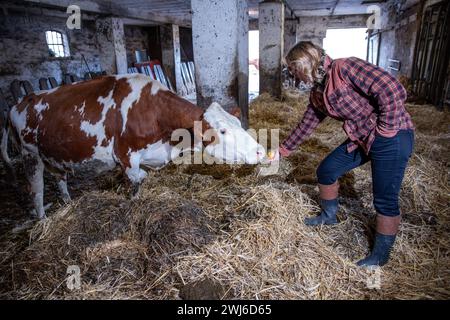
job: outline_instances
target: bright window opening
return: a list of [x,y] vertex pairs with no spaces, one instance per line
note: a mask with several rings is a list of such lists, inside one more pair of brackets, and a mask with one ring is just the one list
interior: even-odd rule
[[366,60],[367,56],[367,39],[366,28],[352,28],[348,29],[327,29],[326,37],[323,42],[323,46],[329,56],[333,59],[352,57],[357,57]]
[[259,30],[253,30],[249,32],[249,100],[251,101],[259,95]]
[[46,31],[46,40],[48,47],[50,56],[55,57],[67,57],[70,55],[69,53],[67,41],[66,37],[61,32],[55,31]]

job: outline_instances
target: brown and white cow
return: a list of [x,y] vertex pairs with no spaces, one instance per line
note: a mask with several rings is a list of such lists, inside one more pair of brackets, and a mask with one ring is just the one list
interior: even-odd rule
[[[74,165],[95,159],[112,167],[118,164],[132,183],[137,187],[147,174],[140,166],[160,169],[179,155],[180,151],[170,138],[174,131],[181,128],[189,129],[200,138],[195,140],[194,149],[204,146],[206,153],[225,160],[255,164],[265,155],[264,149],[245,131],[241,128],[239,120],[225,111],[215,102],[205,110],[185,100],[163,87],[160,83],[140,74],[131,74],[105,77],[61,87],[28,95],[9,111],[10,127],[14,138],[21,147],[24,162],[37,216],[41,218],[45,217],[43,201],[43,172],[45,168],[57,177],[59,188],[64,200],[71,200],[67,189],[66,174]],[[209,129],[216,133],[212,142],[202,141],[201,136]],[[194,121],[200,121],[200,130],[195,130]],[[6,153],[6,143],[2,143],[2,151]],[[228,148],[232,153],[222,151]]]

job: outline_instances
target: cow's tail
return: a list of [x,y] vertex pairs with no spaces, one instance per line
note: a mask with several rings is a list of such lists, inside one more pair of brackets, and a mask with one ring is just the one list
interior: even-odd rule
[[1,129],[2,134],[1,137],[0,149],[1,151],[1,157],[4,163],[9,177],[9,181],[16,185],[16,176],[14,167],[10,157],[8,153],[8,142],[10,138],[11,127],[10,123],[7,112],[6,115],[2,115],[1,124],[2,124]]

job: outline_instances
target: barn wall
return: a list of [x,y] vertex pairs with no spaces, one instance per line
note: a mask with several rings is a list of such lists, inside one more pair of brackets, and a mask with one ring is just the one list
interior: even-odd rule
[[[9,88],[10,83],[15,79],[30,81],[35,89],[39,89],[38,80],[42,77],[55,77],[60,84],[65,73],[75,74],[82,79],[88,71],[86,64],[82,60],[82,54],[86,58],[90,71],[97,72],[105,70],[110,71],[109,64],[113,64],[115,69],[115,54],[113,45],[108,46],[102,45],[102,39],[106,38],[106,43],[110,43],[108,34],[96,24],[100,18],[94,15],[88,16],[84,14],[80,30],[71,30],[66,27],[67,16],[59,10],[46,10],[48,15],[39,15],[26,10],[17,10],[9,8],[0,14],[0,66],[0,88],[6,96],[9,103],[13,103]],[[126,25],[124,27],[127,62],[130,67],[135,60],[134,50],[149,50],[152,28]],[[67,58],[60,58],[50,57],[44,33],[49,30],[55,30],[65,33],[67,37],[71,56]],[[107,63],[107,58],[113,59],[111,63]]]
[[[419,26],[418,11],[419,13],[419,3],[414,4],[407,8],[403,7],[399,11],[395,1],[389,1],[382,7],[381,18],[381,33],[380,48],[379,65],[394,75],[398,77],[402,76],[411,77],[412,67],[417,33]],[[399,72],[388,68],[392,64],[389,59],[399,60],[401,64]]]
[[[0,67],[0,88],[7,97],[8,102],[12,103],[9,87],[10,83],[15,79],[30,81],[35,89],[39,89],[38,82],[39,78],[53,76],[60,83],[64,74],[71,73],[83,78],[88,68],[82,61],[81,54],[84,54],[91,71],[101,72],[100,53],[97,47],[95,21],[82,21],[81,30],[67,30],[65,18],[33,15],[26,15],[20,12],[13,12],[9,10],[7,15],[1,14],[0,25]],[[65,32],[68,38],[71,56],[67,58],[60,58],[50,57],[45,37],[45,31],[52,29]]]
[[133,63],[136,62],[135,51],[138,50],[146,50],[149,55],[149,46],[150,32],[152,32],[152,29],[138,26],[124,25],[126,49],[127,55],[128,66],[132,66]]

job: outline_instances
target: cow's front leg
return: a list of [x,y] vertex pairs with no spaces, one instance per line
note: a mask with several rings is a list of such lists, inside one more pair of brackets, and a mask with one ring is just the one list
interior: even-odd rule
[[44,169],[44,165],[41,159],[38,155],[31,153],[26,152],[23,156],[24,164],[25,171],[29,185],[34,205],[34,214],[40,219],[45,218],[45,211],[43,203],[44,197],[44,180],[43,175]]
[[139,156],[131,156],[130,161],[129,160],[130,167],[126,168],[125,172],[132,185],[132,198],[138,198],[139,196],[140,184],[141,186],[142,181],[146,178],[147,174],[144,170],[140,168],[140,160],[141,160]]
[[68,191],[67,184],[67,174],[63,174],[65,175],[60,176],[58,180],[58,187],[61,194],[61,196],[64,202],[67,203],[71,201],[71,199],[70,195]]

